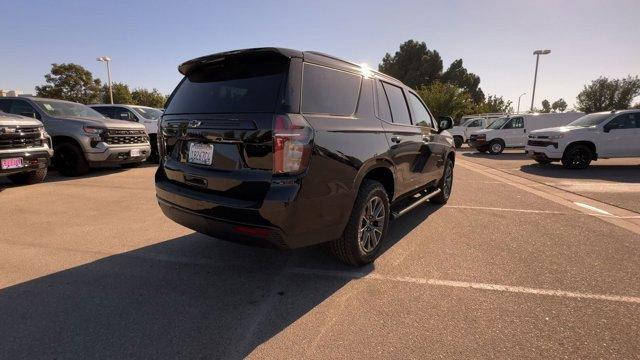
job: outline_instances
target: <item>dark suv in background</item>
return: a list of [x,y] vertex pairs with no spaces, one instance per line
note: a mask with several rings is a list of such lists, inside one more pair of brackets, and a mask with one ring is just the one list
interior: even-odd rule
[[452,137],[445,130],[452,126],[450,117],[437,122],[415,92],[397,80],[359,65],[319,53],[275,48],[260,48],[215,54],[184,62],[178,69],[185,76],[169,99],[160,124],[159,139],[160,165],[156,175],[157,198],[164,213],[173,220],[196,231],[220,238],[254,244],[268,243],[283,248],[295,248],[327,242],[335,255],[347,264],[362,265],[371,262],[379,252],[388,229],[389,220],[399,216],[428,199],[439,204],[446,203],[451,192],[455,157]]

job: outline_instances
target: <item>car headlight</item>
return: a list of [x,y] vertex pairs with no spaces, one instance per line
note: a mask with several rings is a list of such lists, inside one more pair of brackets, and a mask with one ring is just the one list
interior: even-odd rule
[[105,132],[107,130],[104,128],[89,126],[84,126],[83,129],[85,132],[86,133],[92,135],[99,135]]
[[557,134],[555,135],[551,135],[547,138],[551,140],[555,140],[562,139],[564,136],[564,134]]

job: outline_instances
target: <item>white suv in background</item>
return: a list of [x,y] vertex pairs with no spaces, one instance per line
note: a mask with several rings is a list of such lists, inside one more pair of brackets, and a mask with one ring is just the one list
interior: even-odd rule
[[588,167],[591,161],[601,158],[635,157],[640,156],[640,110],[623,110],[619,111],[592,113],[579,118],[565,126],[537,130],[530,133],[525,149],[528,155],[541,164],[545,164],[555,161],[561,161],[564,167],[572,169],[582,169]]
[[151,147],[151,154],[147,160],[148,161],[158,161],[157,153],[157,140],[158,122],[163,113],[161,109],[143,106],[122,104],[95,104],[89,106],[108,118],[137,122],[145,126],[146,131],[149,136],[149,140]]

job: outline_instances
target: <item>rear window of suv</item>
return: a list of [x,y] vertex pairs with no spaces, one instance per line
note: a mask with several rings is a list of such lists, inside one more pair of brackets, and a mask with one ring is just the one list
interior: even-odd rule
[[311,64],[305,62],[303,74],[302,105],[302,113],[324,114],[342,116],[347,116],[351,115],[355,112],[359,95],[362,77],[358,75]]
[[166,114],[205,113],[251,113],[274,112],[281,94],[281,85],[288,69],[288,59],[278,56],[259,54],[213,59],[209,64],[191,71],[182,81],[172,95],[165,111]]

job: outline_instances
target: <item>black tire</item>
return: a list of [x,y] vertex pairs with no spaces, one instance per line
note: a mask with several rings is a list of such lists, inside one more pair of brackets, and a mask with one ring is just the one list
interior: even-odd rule
[[40,168],[34,171],[27,172],[16,174],[9,175],[8,177],[14,184],[21,185],[27,185],[39,183],[43,182],[46,177],[47,173],[47,169],[45,166],[44,168]]
[[[372,180],[364,180],[360,188],[348,222],[341,238],[330,243],[330,250],[340,261],[353,266],[361,266],[372,262],[377,256],[385,240],[389,224],[390,214],[389,198],[382,184]],[[378,221],[373,217],[378,214]],[[380,204],[381,208],[375,206]]]
[[460,136],[455,136],[453,137],[454,141],[455,148],[461,148],[463,143],[463,138]]
[[86,160],[83,152],[77,144],[70,142],[63,142],[54,146],[54,150],[53,165],[63,176],[81,176],[87,174],[90,170],[89,164]]
[[156,134],[150,134],[149,139],[151,149],[149,157],[147,158],[147,162],[156,163],[158,163],[159,159],[158,149],[157,142],[157,138]]
[[503,152],[505,147],[503,142],[499,140],[494,140],[489,143],[488,152],[493,155],[498,155],[502,153]]
[[440,180],[438,185],[438,189],[440,189],[440,193],[429,200],[432,203],[439,204],[443,205],[446,204],[450,196],[453,184],[453,172],[454,164],[451,159],[447,158],[444,171],[443,176]]
[[142,162],[132,162],[134,163],[129,163],[121,164],[120,166],[123,168],[136,168],[141,166],[142,164]]
[[549,160],[544,160],[538,159],[534,159],[536,162],[542,165],[547,165],[551,163],[553,161]]
[[594,155],[593,151],[588,147],[584,145],[578,144],[571,146],[565,150],[563,157],[561,161],[564,167],[568,169],[583,169],[587,168],[593,159]]

